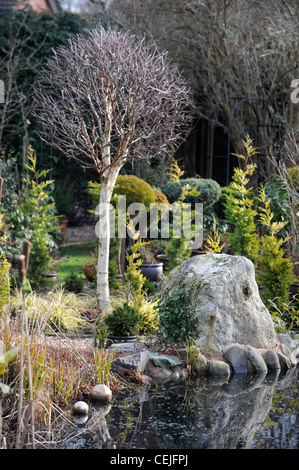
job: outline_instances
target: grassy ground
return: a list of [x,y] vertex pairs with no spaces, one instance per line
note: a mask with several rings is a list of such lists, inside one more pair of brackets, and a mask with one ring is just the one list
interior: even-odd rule
[[83,270],[83,266],[91,264],[91,255],[94,251],[96,247],[96,242],[87,242],[85,243],[81,243],[63,246],[60,249],[58,257],[55,261],[54,269],[57,274],[57,284],[63,284],[68,276],[72,273],[80,277],[85,278]]

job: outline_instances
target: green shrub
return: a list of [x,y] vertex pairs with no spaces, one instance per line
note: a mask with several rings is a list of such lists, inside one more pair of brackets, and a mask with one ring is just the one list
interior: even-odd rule
[[165,204],[169,205],[169,202],[165,194],[160,190],[156,188],[154,188],[155,198],[155,202],[158,204]]
[[[299,328],[299,308],[298,310],[299,302],[299,296],[294,296],[290,301],[286,302],[281,302],[280,298],[275,298],[270,301],[269,308],[270,313],[273,320],[276,332],[283,332],[288,331]],[[278,299],[279,303],[276,303]]]
[[[3,375],[6,371],[7,365],[14,360],[18,351],[18,348],[13,348],[8,351],[4,352],[5,351],[1,351],[1,343],[0,345],[0,376]],[[10,391],[10,387],[4,383],[0,382],[0,393],[6,394]]]
[[36,237],[37,233],[46,243],[49,248],[55,248],[55,240],[52,234],[56,231],[60,231],[59,228],[56,208],[52,193],[54,180],[44,180],[50,170],[38,170],[37,165],[37,155],[30,146],[27,154],[29,163],[25,165],[29,172],[28,176],[23,179],[28,189],[26,189],[23,203],[21,204],[21,208],[26,218],[26,230],[27,228],[26,238],[31,241]]
[[292,263],[285,255],[282,245],[287,242],[289,238],[279,238],[278,235],[288,222],[274,221],[274,214],[271,209],[271,201],[267,198],[265,189],[262,185],[258,189],[257,197],[248,185],[257,165],[248,163],[249,159],[256,153],[256,149],[252,146],[252,140],[248,135],[243,142],[246,152],[245,156],[237,155],[245,160],[245,169],[235,168],[232,182],[230,186],[233,190],[227,194],[225,205],[225,212],[229,223],[233,226],[234,230],[228,234],[230,243],[234,254],[248,257],[256,266],[256,275],[258,280],[263,288],[262,298],[267,303],[276,296],[278,305],[282,302],[288,302],[289,296],[289,287],[294,280]]
[[192,209],[187,220],[184,220],[183,211],[184,204],[191,200],[195,201],[198,196],[199,198],[198,186],[189,184],[190,183],[182,184],[181,178],[185,172],[180,168],[176,160],[172,159],[169,172],[170,183],[174,183],[180,188],[180,193],[177,200],[173,204],[174,209],[180,209],[180,211],[173,210],[173,215],[172,226],[170,230],[170,241],[167,245],[166,249],[169,260],[169,269],[172,269],[190,257],[191,251],[189,247],[190,241],[186,236],[176,236],[174,228],[176,225],[181,226],[190,224],[190,228],[194,230],[194,218],[195,214]]
[[70,292],[79,293],[81,293],[83,289],[84,283],[84,279],[81,277],[72,272],[66,279],[64,283],[64,289]]
[[123,305],[114,309],[111,314],[107,315],[105,319],[105,323],[110,333],[116,336],[129,336],[137,334],[139,330],[140,326],[140,316],[133,307],[129,307],[128,303],[124,303]]
[[[117,195],[125,195],[127,207],[131,204],[136,202],[144,204],[147,210],[150,208],[150,204],[156,202],[156,194],[154,188],[148,184],[148,183],[134,175],[119,175],[116,182],[114,189],[111,203],[112,203],[114,206],[117,200]],[[97,182],[88,182],[88,191],[91,195],[94,204],[98,206],[100,198],[101,184]]]
[[51,258],[48,247],[44,238],[38,234],[36,234],[35,238],[31,241],[30,259],[27,273],[29,281],[34,289],[42,288],[49,284],[48,279],[44,275],[49,273],[50,268]]
[[[196,188],[199,194],[196,196],[187,196],[184,202],[189,203],[203,203],[205,209],[215,204],[219,199],[221,195],[221,188],[217,182],[211,179],[193,178],[189,178],[187,179],[181,179],[180,182],[182,186],[190,185],[192,188]],[[174,202],[178,201],[182,193],[182,190],[179,184],[175,181],[170,181],[163,186],[162,191],[166,196],[170,204]]]

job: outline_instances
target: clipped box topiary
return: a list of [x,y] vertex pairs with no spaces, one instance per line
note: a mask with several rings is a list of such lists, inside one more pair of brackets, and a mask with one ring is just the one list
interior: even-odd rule
[[[203,203],[205,209],[211,206],[216,203],[219,199],[221,195],[221,188],[219,184],[215,181],[211,179],[195,178],[188,178],[180,180],[181,185],[184,186],[188,184],[192,187],[196,187],[197,191],[199,192],[199,196],[187,196],[184,202],[189,203]],[[170,204],[177,202],[182,192],[180,186],[177,182],[173,181],[169,181],[162,187],[162,191],[166,196]]]

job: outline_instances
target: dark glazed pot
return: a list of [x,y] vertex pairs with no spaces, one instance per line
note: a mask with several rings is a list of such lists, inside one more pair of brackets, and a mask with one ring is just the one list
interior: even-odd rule
[[163,263],[161,262],[162,263],[145,264],[147,263],[141,264],[140,269],[142,274],[149,280],[153,282],[157,282],[157,281],[161,280],[163,272]]

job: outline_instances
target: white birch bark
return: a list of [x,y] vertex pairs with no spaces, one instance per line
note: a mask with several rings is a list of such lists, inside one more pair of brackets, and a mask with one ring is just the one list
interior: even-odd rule
[[107,183],[102,182],[99,206],[99,228],[98,233],[99,241],[98,252],[97,275],[97,293],[98,305],[102,312],[109,307],[110,300],[109,297],[109,282],[108,278],[109,274],[109,259],[110,237],[110,232],[109,209],[113,189],[108,181]]

